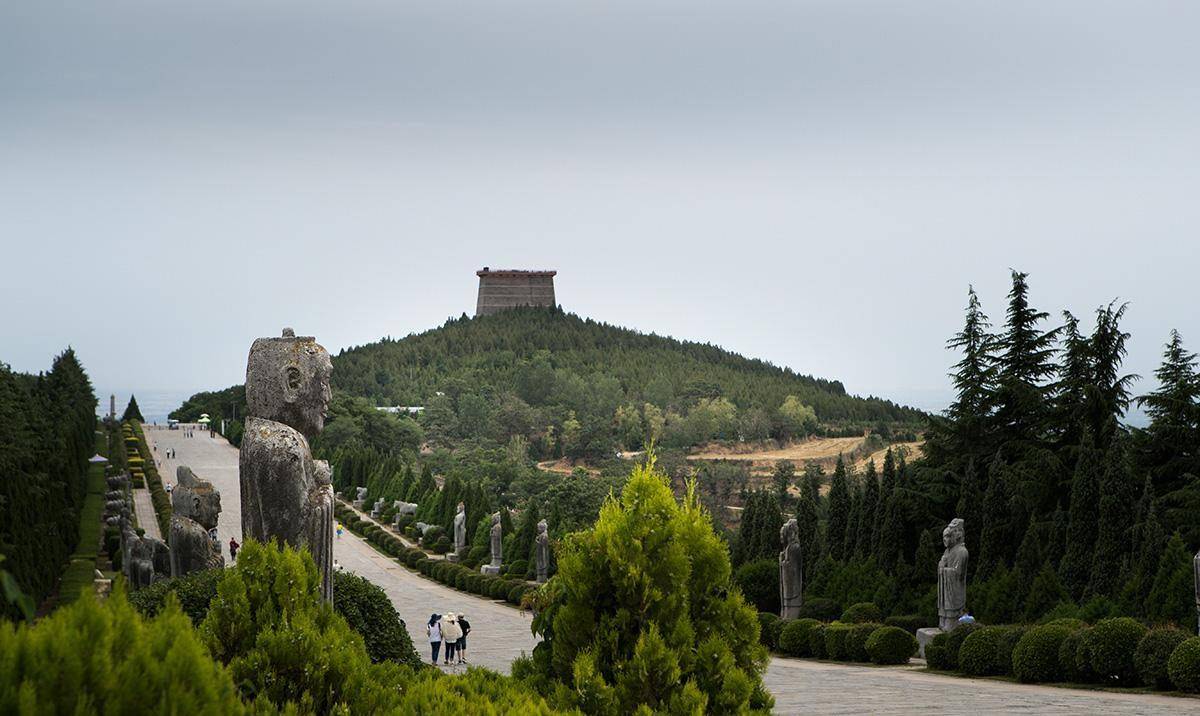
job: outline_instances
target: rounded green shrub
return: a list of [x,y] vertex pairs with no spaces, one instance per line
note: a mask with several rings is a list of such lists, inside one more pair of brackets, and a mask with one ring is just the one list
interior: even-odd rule
[[836,660],[845,660],[847,657],[846,646],[846,640],[849,634],[850,626],[839,622],[833,622],[828,625],[825,631],[825,658]]
[[809,632],[809,652],[812,657],[820,659],[827,658],[826,641],[826,633],[828,626],[824,623],[816,620],[812,620],[817,622],[811,625]]
[[364,578],[348,572],[340,571],[334,573],[334,610],[344,618],[352,629],[362,635],[372,662],[395,661],[418,669],[423,663],[415,651],[404,622],[399,616],[390,599],[383,589]]
[[881,611],[874,603],[868,602],[860,602],[850,606],[841,614],[840,621],[844,623],[853,624],[872,622],[881,622],[883,618]]
[[779,564],[775,558],[750,561],[738,567],[733,576],[733,580],[740,589],[745,599],[762,612],[778,613],[780,606]]
[[957,626],[948,633],[946,642],[947,654],[947,660],[950,664],[949,669],[956,670],[959,668],[959,655],[961,647],[965,640],[975,631],[984,627],[977,623],[968,623]]
[[932,669],[945,670],[952,670],[955,662],[950,658],[949,647],[949,633],[942,632],[935,635],[926,645],[924,651],[927,666]]
[[971,632],[963,641],[958,652],[958,668],[965,674],[976,676],[996,675],[1005,672],[997,662],[997,657],[1003,634],[1004,628],[999,626],[985,626]]
[[884,624],[890,626],[895,626],[903,629],[911,634],[915,635],[918,629],[936,627],[939,621],[934,617],[927,617],[920,615],[894,615],[888,617],[884,620]]
[[768,648],[774,650],[779,646],[779,638],[784,625],[781,620],[776,614],[768,612],[759,612],[757,616],[760,628],[760,641]]
[[845,641],[845,661],[866,662],[870,659],[866,644],[872,634],[884,625],[874,622],[850,624]]
[[800,612],[800,617],[805,618],[814,618],[823,622],[831,622],[838,619],[842,612],[842,608],[836,601],[826,598],[813,598],[805,601],[801,607]]
[[1200,637],[1191,637],[1177,646],[1168,660],[1168,674],[1172,683],[1179,690],[1189,692],[1200,692]]
[[505,569],[505,574],[518,579],[524,579],[529,567],[528,560],[520,559],[507,565]]
[[416,568],[419,561],[426,558],[424,554],[419,550],[409,550],[404,559],[406,565],[410,568]]
[[905,629],[895,626],[883,626],[873,631],[866,642],[866,650],[871,662],[877,664],[905,664],[917,652],[918,644],[914,636]]
[[1013,675],[1013,661],[1012,656],[1016,646],[1024,635],[1029,631],[1030,627],[1023,625],[1004,626],[997,648],[996,664],[1000,674],[1005,675]]
[[778,646],[780,651],[791,656],[802,657],[813,656],[812,641],[814,628],[818,627],[821,623],[814,619],[808,618],[785,621],[780,632]]
[[1134,665],[1142,684],[1161,690],[1170,689],[1172,685],[1168,671],[1168,662],[1175,649],[1190,637],[1188,633],[1176,628],[1162,628],[1149,631],[1139,642],[1134,655]]
[[1012,673],[1020,682],[1029,683],[1057,682],[1063,680],[1059,654],[1063,642],[1073,631],[1069,626],[1055,624],[1048,624],[1035,627],[1025,632],[1013,650],[1012,659]]
[[1086,641],[1090,647],[1092,669],[1102,681],[1115,681],[1123,685],[1137,685],[1139,677],[1134,663],[1134,654],[1140,641],[1148,631],[1144,625],[1129,617],[1119,617],[1100,620],[1090,631]]
[[1054,619],[1044,622],[1044,625],[1053,626],[1063,626],[1068,628],[1072,631],[1087,628],[1088,624],[1081,619],[1068,617],[1063,617]]
[[509,589],[506,599],[510,604],[519,605],[523,596],[528,588],[525,584],[516,584]]
[[1091,652],[1087,640],[1091,627],[1075,630],[1063,641],[1059,651],[1060,667],[1064,680],[1072,682],[1087,683],[1095,681],[1095,675],[1091,663]]

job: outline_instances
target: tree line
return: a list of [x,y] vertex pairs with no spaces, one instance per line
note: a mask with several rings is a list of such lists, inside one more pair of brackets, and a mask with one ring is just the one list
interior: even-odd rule
[[[79,541],[79,514],[87,488],[88,460],[96,449],[96,398],[91,384],[74,351],[69,348],[54,359],[50,371],[36,375],[17,373],[0,362],[0,542],[1,568],[11,574],[18,588],[38,604],[54,590],[67,560]],[[13,619],[19,612],[6,601],[0,603],[0,612]]]

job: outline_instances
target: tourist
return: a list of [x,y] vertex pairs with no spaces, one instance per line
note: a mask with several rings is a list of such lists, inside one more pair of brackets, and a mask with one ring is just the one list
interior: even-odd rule
[[448,613],[443,620],[442,629],[443,638],[445,642],[444,664],[454,663],[456,658],[456,649],[458,641],[462,636],[462,630],[458,623],[457,618],[454,613]]
[[336,526],[336,535],[339,539],[342,535],[343,529],[342,525],[339,521]]
[[166,482],[165,485],[165,489],[166,493],[170,494],[173,490],[173,486],[171,482]]
[[440,616],[436,613],[431,615],[430,619],[427,625],[427,633],[431,647],[432,657],[431,663],[436,666],[442,640]]
[[236,562],[236,555],[240,545],[235,539],[236,538],[231,537],[229,545],[231,560],[232,561]]
[[461,630],[462,634],[459,638],[456,647],[456,651],[458,658],[458,663],[463,664],[468,663],[465,654],[467,646],[467,636],[471,628],[469,623],[465,615],[460,613],[457,617],[458,624]]
[[333,561],[333,567],[334,571],[339,571],[337,572],[343,571],[343,567],[340,564],[336,558]]

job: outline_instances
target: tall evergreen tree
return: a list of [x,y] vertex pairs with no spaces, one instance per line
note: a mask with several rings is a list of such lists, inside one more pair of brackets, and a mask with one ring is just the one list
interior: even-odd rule
[[[983,506],[988,483],[982,478],[976,465],[976,460],[972,457],[966,462],[960,484],[960,492],[954,516],[963,519],[966,526],[966,535],[965,544],[969,554],[980,555],[979,547],[984,523],[983,516]],[[968,577],[978,571],[978,560],[968,560]]]
[[846,541],[850,517],[851,505],[851,498],[843,456],[839,455],[832,478],[831,487],[828,497],[827,540],[829,555],[835,560],[842,561],[846,556]]
[[1114,445],[1106,455],[1106,463],[1100,486],[1097,538],[1086,593],[1090,596],[1116,596],[1129,551],[1132,513],[1129,508],[1133,500],[1133,481],[1126,455],[1120,445]]
[[796,501],[795,517],[797,521],[799,541],[804,555],[804,567],[806,579],[813,573],[821,555],[821,550],[819,528],[819,517],[816,504],[812,501],[811,494],[806,490],[802,490]]
[[1044,438],[1048,409],[1046,381],[1057,371],[1053,361],[1057,329],[1042,331],[1039,326],[1048,317],[1047,313],[1034,309],[1029,305],[1027,274],[1013,270],[1005,329],[998,342],[999,354],[997,364],[996,419],[1001,443],[1033,444]]
[[1093,444],[1091,434],[1086,433],[1080,448],[1072,485],[1068,522],[1066,548],[1060,567],[1063,584],[1077,601],[1082,595],[1088,583],[1098,530],[1100,473],[1103,469],[1103,455]]
[[1192,558],[1180,535],[1176,533],[1169,540],[1160,558],[1158,568],[1147,603],[1147,617],[1154,623],[1173,623],[1191,631],[1197,620],[1194,599],[1194,576]]
[[787,509],[789,502],[789,489],[795,477],[795,466],[793,462],[789,460],[778,460],[775,465],[772,478],[781,508]]
[[1086,424],[1088,394],[1092,389],[1092,381],[1094,373],[1091,342],[1080,332],[1078,319],[1069,311],[1063,311],[1064,323],[1062,330],[1061,366],[1058,380],[1054,387],[1054,419],[1058,444],[1068,450],[1072,450],[1080,444]]
[[1125,613],[1142,617],[1147,616],[1147,604],[1161,555],[1166,542],[1166,537],[1158,516],[1158,506],[1151,478],[1147,476],[1136,512],[1136,520],[1131,531],[1130,557],[1124,575],[1120,604]]
[[1093,378],[1087,406],[1086,423],[1097,438],[1097,446],[1106,450],[1118,436],[1119,422],[1130,404],[1130,384],[1140,377],[1133,374],[1121,375],[1121,367],[1127,352],[1126,343],[1130,335],[1121,329],[1120,324],[1128,304],[1115,306],[1115,302],[1096,310],[1096,326],[1090,340],[1093,365]]
[[135,396],[132,395],[122,416],[122,421],[135,420],[140,422],[144,422],[144,419],[141,413]]
[[991,324],[983,310],[973,287],[969,287],[966,314],[963,328],[947,342],[947,349],[959,351],[962,357],[950,373],[956,392],[956,399],[945,412],[944,417],[933,419],[929,448],[945,460],[965,459],[979,451],[987,454],[988,448],[985,438],[992,409],[996,378],[996,337],[990,333]]
[[1200,379],[1197,375],[1197,355],[1184,349],[1182,337],[1173,329],[1163,355],[1162,365],[1154,372],[1159,385],[1156,390],[1137,398],[1138,405],[1143,408],[1150,420],[1140,445],[1140,463],[1152,471],[1157,496],[1162,496],[1181,487],[1184,482],[1181,476],[1189,473],[1200,474]]
[[815,461],[811,461],[805,464],[804,481],[805,487],[819,515],[821,503],[820,488],[824,478],[824,472],[820,465]]
[[975,574],[976,581],[987,579],[993,571],[1008,564],[1014,547],[1016,525],[1012,525],[1012,507],[1006,465],[998,454],[989,468],[988,485],[983,504],[979,557],[979,567]]
[[871,556],[874,552],[878,530],[878,515],[880,500],[880,487],[876,468],[874,460],[869,460],[863,479],[861,515],[858,534],[856,538],[856,556],[863,557]]

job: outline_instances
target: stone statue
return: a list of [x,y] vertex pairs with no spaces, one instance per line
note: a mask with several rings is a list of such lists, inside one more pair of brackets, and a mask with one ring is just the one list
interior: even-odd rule
[[155,548],[151,537],[139,537],[135,534],[130,541],[128,568],[127,572],[130,590],[135,591],[148,586],[154,581],[154,554]]
[[548,534],[548,525],[546,520],[542,518],[537,525],[537,534],[535,540],[535,548],[536,578],[538,583],[545,583],[548,578],[548,574],[550,555],[550,540]]
[[1194,575],[1195,600],[1198,617],[1198,628],[1200,628],[1200,552],[1197,552],[1193,559]]
[[460,559],[464,556],[467,549],[465,504],[459,501],[453,523],[454,535],[454,553]]
[[353,503],[354,508],[361,510],[365,503],[368,491],[366,487],[356,487],[356,497]]
[[781,529],[780,537],[783,548],[779,555],[780,585],[780,618],[785,619],[795,619],[800,617],[800,612],[803,602],[803,561],[802,548],[800,544],[797,519],[793,518],[787,521]]
[[490,564],[481,566],[481,572],[485,574],[494,575],[499,575],[502,564],[502,529],[500,512],[497,512],[492,515],[492,523],[490,531],[491,560]]
[[331,396],[330,379],[332,367],[328,352],[311,337],[298,337],[286,327],[281,338],[258,338],[250,348],[246,378],[247,420],[240,452],[240,473],[242,536],[266,543],[276,540],[296,548],[308,548],[322,577],[322,595],[326,601],[332,601],[333,490],[330,483],[331,472],[327,462],[313,459],[307,439],[321,433]]
[[381,515],[384,503],[382,500],[376,500],[375,504],[374,504],[370,513],[370,517],[373,519],[378,519]]
[[943,531],[943,541],[946,548],[939,562],[938,569],[938,604],[939,626],[944,631],[950,631],[956,627],[960,616],[966,613],[966,575],[968,559],[968,552],[964,545],[965,527],[962,519],[954,518]]
[[143,537],[142,540],[149,540],[151,546],[152,564],[155,576],[155,579],[169,577],[171,573],[171,563],[170,550],[168,544],[159,538],[151,537]]
[[417,503],[412,503],[401,500],[395,500],[393,503],[393,507],[396,511],[396,515],[414,515],[418,506]]
[[206,569],[224,567],[219,541],[214,546],[214,538],[221,508],[220,494],[209,481],[198,478],[187,466],[179,466],[176,475],[176,484],[172,493],[172,515],[170,529],[170,574],[175,577]]

